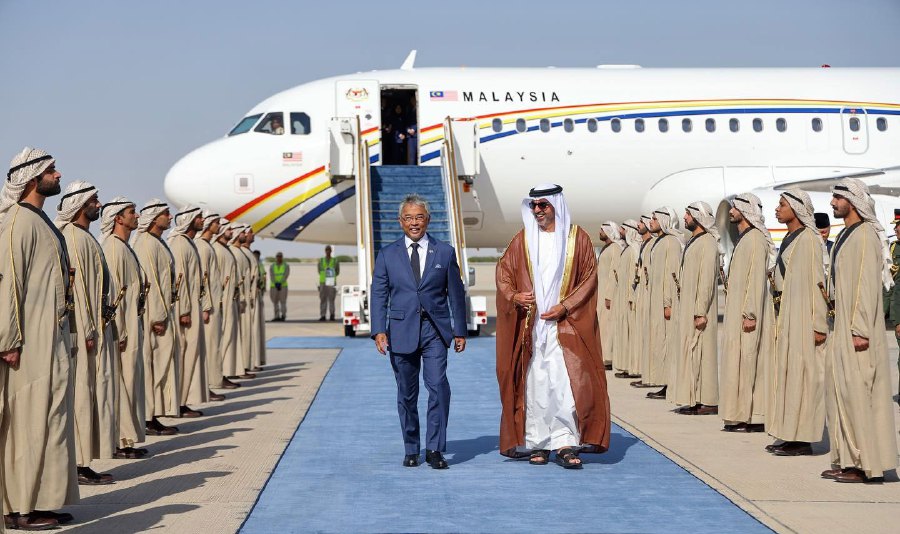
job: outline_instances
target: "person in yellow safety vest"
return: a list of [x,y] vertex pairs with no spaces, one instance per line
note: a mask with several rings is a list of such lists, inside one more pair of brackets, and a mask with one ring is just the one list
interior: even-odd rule
[[319,259],[318,265],[319,281],[320,313],[320,321],[326,321],[326,307],[330,313],[330,320],[334,322],[335,318],[336,279],[340,271],[340,264],[332,255],[332,247],[329,245],[325,247],[325,257]]
[[290,273],[290,266],[284,261],[282,252],[277,252],[275,259],[275,263],[271,264],[269,272],[270,286],[270,298],[273,304],[274,312],[274,316],[273,321],[285,321],[286,317],[286,303],[288,292],[288,280]]

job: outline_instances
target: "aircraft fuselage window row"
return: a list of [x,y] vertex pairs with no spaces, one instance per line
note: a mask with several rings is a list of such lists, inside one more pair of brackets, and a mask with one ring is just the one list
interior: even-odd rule
[[[811,128],[813,132],[822,132],[824,127],[823,119],[814,116],[811,120]],[[610,121],[610,130],[615,133],[622,132],[622,119],[612,117]],[[848,122],[849,129],[854,132],[858,132],[862,126],[859,117],[851,117]],[[783,133],[787,130],[788,124],[786,118],[779,117],[775,121],[776,130]],[[515,120],[515,130],[520,133],[527,132],[527,120],[520,118]],[[878,117],[875,122],[877,130],[881,132],[887,131],[888,125],[886,117]],[[540,131],[546,133],[551,131],[552,126],[550,120],[542,117],[539,122]],[[734,133],[740,132],[740,120],[736,118],[729,118],[729,130]],[[644,132],[646,127],[644,118],[636,118],[634,122],[634,130],[639,133]],[[716,131],[716,119],[708,117],[705,121],[705,128],[707,132],[712,133]],[[669,131],[669,121],[665,118],[660,118],[657,123],[659,132],[665,133]],[[494,132],[499,133],[503,131],[503,122],[499,117],[492,120],[491,127]],[[753,132],[762,132],[764,127],[762,118],[753,118],[752,123]],[[683,132],[688,133],[692,131],[693,127],[692,119],[684,118],[681,122]],[[563,129],[567,132],[573,132],[575,128],[575,120],[567,118],[563,122]],[[591,118],[586,121],[588,131],[593,133],[598,131],[598,120]]]
[[[255,132],[273,135],[282,135],[285,133],[284,124],[284,112],[270,112],[265,115],[265,117],[261,114],[250,115],[241,120],[232,130],[228,135],[232,136],[245,133],[253,129]],[[303,112],[290,112],[289,116],[292,135],[308,135],[311,131],[311,121],[309,115]],[[253,126],[259,122],[255,129]],[[263,117],[261,121],[258,120]]]

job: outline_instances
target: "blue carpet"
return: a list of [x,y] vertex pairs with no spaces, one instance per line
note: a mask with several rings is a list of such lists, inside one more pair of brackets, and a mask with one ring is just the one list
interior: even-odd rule
[[[619,427],[613,426],[610,451],[602,455],[584,455],[585,469],[570,472],[553,464],[537,467],[498,455],[499,400],[494,370],[494,339],[473,338],[463,355],[451,354],[448,373],[453,392],[448,433],[448,471],[435,471],[424,465],[413,469],[400,466],[403,451],[395,400],[396,388],[388,359],[378,355],[369,339],[331,338],[279,338],[269,341],[269,348],[339,348],[343,349],[240,532],[247,533],[295,532],[505,532],[539,533],[564,532],[662,532],[673,533],[768,532],[767,528],[708,486]],[[419,416],[424,420],[427,391],[421,387]]]

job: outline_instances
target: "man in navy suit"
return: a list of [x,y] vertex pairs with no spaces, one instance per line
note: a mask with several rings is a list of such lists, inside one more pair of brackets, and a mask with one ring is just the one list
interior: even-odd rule
[[417,406],[420,368],[429,393],[426,434],[426,462],[434,469],[446,469],[448,465],[442,454],[446,449],[446,428],[449,415],[450,389],[446,373],[448,349],[452,343],[456,352],[463,352],[466,342],[465,293],[454,248],[426,233],[430,218],[427,201],[415,194],[409,194],[400,204],[399,221],[406,236],[384,247],[376,259],[371,290],[371,332],[378,351],[383,355],[390,351],[390,358],[398,388],[397,402],[405,448],[404,467],[419,466],[420,436]]

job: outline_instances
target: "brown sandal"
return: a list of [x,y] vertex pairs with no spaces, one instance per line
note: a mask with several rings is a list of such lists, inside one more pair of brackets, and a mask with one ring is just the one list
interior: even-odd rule
[[529,460],[529,465],[547,465],[549,462],[550,450],[534,450],[531,454]]

